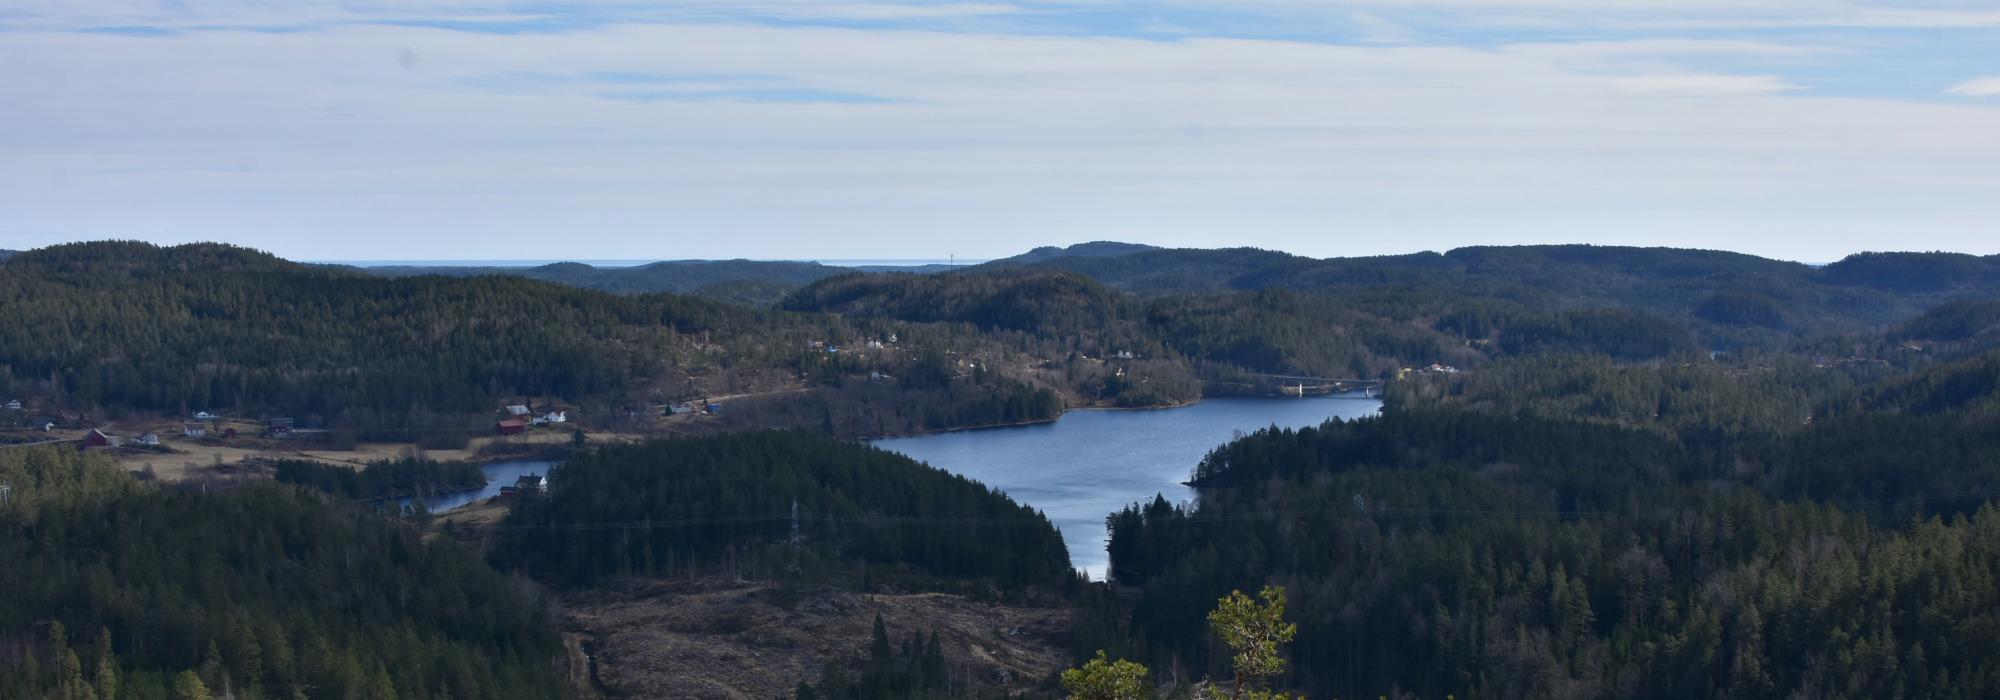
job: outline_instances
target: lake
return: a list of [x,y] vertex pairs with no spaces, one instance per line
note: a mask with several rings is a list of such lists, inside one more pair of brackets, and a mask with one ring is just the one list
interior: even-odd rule
[[1205,453],[1243,433],[1274,425],[1293,428],[1318,425],[1330,417],[1355,418],[1376,414],[1380,400],[1335,396],[1304,398],[1210,398],[1188,407],[1151,410],[1072,410],[1053,423],[881,439],[872,444],[983,482],[1046,514],[1061,529],[1074,565],[1101,581],[1107,567],[1104,517],[1132,503],[1162,495],[1174,502],[1191,502],[1195,491],[1182,485]]
[[[526,474],[536,474],[547,475],[556,462],[550,461],[508,461],[484,465],[481,469],[489,482],[482,488],[447,493],[425,499],[431,513],[440,513],[497,496],[501,487],[514,485],[519,477]],[[396,499],[398,505],[408,505],[412,499]]]

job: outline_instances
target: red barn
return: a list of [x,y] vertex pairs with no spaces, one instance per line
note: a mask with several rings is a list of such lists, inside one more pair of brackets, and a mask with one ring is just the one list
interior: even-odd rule
[[497,421],[497,429],[499,434],[504,435],[509,435],[518,434],[524,432],[527,426],[527,420],[520,418],[510,418]]
[[94,447],[109,447],[117,445],[112,437],[98,429],[92,429],[81,439],[81,446],[86,449]]

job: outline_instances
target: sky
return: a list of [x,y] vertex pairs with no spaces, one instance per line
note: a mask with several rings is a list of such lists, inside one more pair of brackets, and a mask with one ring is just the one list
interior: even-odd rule
[[1322,258],[1496,244],[1577,243],[1715,248],[1818,263],[1867,249],[2000,253],[2000,3],[1986,0],[1196,0],[1031,2],[719,0],[473,3],[444,0],[10,0],[0,7],[0,248],[23,249],[73,240],[226,241],[301,259],[993,258],[1040,246],[1112,239],[1180,247],[1258,246]]

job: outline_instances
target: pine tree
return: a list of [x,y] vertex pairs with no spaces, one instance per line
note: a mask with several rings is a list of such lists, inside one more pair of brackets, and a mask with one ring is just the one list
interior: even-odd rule
[[174,700],[213,700],[210,692],[197,673],[191,669],[178,674],[174,683]]
[[1262,700],[1289,697],[1271,692],[1269,685],[1273,679],[1284,672],[1286,664],[1279,651],[1281,646],[1290,642],[1297,633],[1297,626],[1283,621],[1287,599],[1285,588],[1267,585],[1260,593],[1261,604],[1239,591],[1234,591],[1220,601],[1208,618],[1212,630],[1234,653],[1232,661],[1235,675],[1228,692],[1212,685],[1207,688],[1209,697],[1247,698]]
[[118,666],[113,649],[113,640],[107,628],[102,628],[99,635],[98,654],[94,675],[98,697],[107,700],[114,700],[118,699],[119,679]]
[[1147,668],[1140,664],[1122,659],[1114,662],[1109,660],[1105,651],[1099,649],[1095,658],[1078,668],[1065,670],[1061,675],[1061,684],[1074,700],[1139,700],[1150,694],[1147,682],[1149,673]]

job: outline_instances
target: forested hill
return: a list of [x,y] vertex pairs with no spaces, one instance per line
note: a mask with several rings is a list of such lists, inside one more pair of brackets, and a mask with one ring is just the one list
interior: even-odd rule
[[1616,365],[1597,357],[1514,360],[1475,375],[1413,378],[1391,385],[1391,409],[1378,417],[1306,429],[1263,431],[1216,450],[1195,470],[1203,491],[1198,504],[1141,503],[1112,516],[1111,574],[1132,593],[1127,607],[1082,618],[1117,621],[1079,629],[1082,650],[1105,648],[1186,678],[1227,668],[1203,620],[1203,604],[1231,591],[1278,583],[1290,589],[1298,633],[1284,686],[1318,697],[1989,697],[2000,691],[2000,588],[2000,512],[1989,501],[2000,486],[2000,435],[1991,429],[1998,365],[1990,354],[1912,374],[1872,366],[1790,363],[1747,372],[1688,366]]
[[221,407],[371,424],[425,422],[411,413],[490,412],[494,396],[516,395],[579,398],[630,391],[724,361],[766,367],[778,363],[747,346],[729,356],[698,350],[689,338],[724,338],[741,331],[775,339],[791,321],[763,312],[712,301],[667,295],[623,297],[511,277],[385,279],[345,270],[294,264],[262,253],[221,245],[152,246],[140,243],[93,243],[58,246],[24,253],[0,266],[0,298],[11,299],[0,325],[0,391],[40,395],[71,406],[183,413]]
[[1382,303],[1377,294],[1390,290],[1409,298],[1400,305],[1423,310],[1450,307],[1460,300],[1477,300],[1479,306],[1544,311],[1604,304],[1686,318],[1723,326],[1848,330],[1899,321],[1944,298],[2000,294],[2000,258],[1940,253],[1858,254],[1822,268],[1728,252],[1677,249],[1561,245],[1553,246],[1477,247],[1397,256],[1317,259],[1255,249],[1152,249],[1113,255],[1052,255],[1033,260],[996,260],[990,267],[1053,267],[1083,274],[1115,288],[1148,295],[1278,287],[1329,294],[1360,304]]
[[1074,351],[1094,356],[1168,363],[1217,382],[1256,381],[1244,373],[1356,377],[1383,377],[1409,364],[1481,362],[1484,355],[1444,332],[1374,315],[1320,296],[1275,290],[1141,297],[1113,290],[1083,275],[1057,270],[1001,267],[926,275],[896,274],[852,275],[826,279],[789,296],[782,308],[803,312],[832,313],[851,319],[876,318],[964,324],[993,332],[1023,334],[1039,340],[1044,356],[1059,356]]
[[1044,246],[1033,249],[1026,253],[993,261],[998,266],[1014,264],[1042,262],[1067,257],[1115,257],[1143,251],[1161,250],[1157,247],[1149,245],[1106,241],[1097,241],[1074,244],[1066,247]]
[[0,249],[0,261],[4,261],[18,254],[18,251]]
[[882,316],[908,321],[968,323],[982,328],[1034,332],[1066,332],[1103,327],[1121,315],[1117,305],[1125,301],[1102,285],[1082,275],[1058,272],[1000,272],[989,274],[851,274],[809,286],[786,299],[781,308],[797,311]]
[[1893,335],[1899,339],[1945,342],[1966,341],[2000,336],[2000,299],[1956,300],[1941,304],[1902,324]]
[[796,288],[830,276],[852,272],[847,268],[804,262],[733,260],[683,260],[658,262],[632,267],[600,267],[570,262],[523,268],[386,266],[359,268],[367,273],[393,277],[425,275],[465,276],[509,275],[622,294],[665,292],[695,295],[766,307]]
[[[1077,584],[1062,537],[1040,513],[978,483],[880,449],[800,432],[752,432],[596,449],[553,470],[549,493],[534,494],[514,507],[500,529],[494,560],[561,584],[586,584],[617,576],[678,575],[729,568],[739,575],[782,576],[823,582],[896,581],[898,586],[978,589],[980,582],[1018,593],[1065,594]],[[799,545],[787,543],[796,525]]]
[[[1964,357],[1989,346],[1995,321],[1985,257],[1868,254],[1822,269],[1728,253],[1577,246],[1468,249],[1397,257],[1317,260],[1252,249],[1195,251],[1096,242],[986,266],[928,274],[852,272],[820,279],[786,295],[775,311],[676,294],[615,294],[505,275],[383,277],[338,267],[302,265],[230,246],[104,242],[27,251],[0,265],[0,298],[16,299],[0,322],[0,392],[70,411],[178,414],[223,408],[249,415],[292,415],[317,427],[477,429],[501,397],[530,397],[598,409],[807,388],[810,394],[754,404],[761,412],[734,427],[819,426],[844,434],[878,434],[1051,418],[1065,405],[1147,406],[1180,403],[1214,392],[1269,393],[1269,375],[1378,378],[1434,363],[1473,369],[1503,359],[1578,353],[1625,362],[1690,361],[1715,350],[1916,364]],[[838,267],[735,262],[666,263],[634,271],[733,269],[738,292],[775,295],[800,276],[745,280],[743,266],[818,275]],[[1919,292],[1896,274],[1938,276],[1951,282]]]
[[568,696],[563,650],[542,601],[446,539],[433,539],[357,506],[335,504],[291,487],[263,484],[205,494],[140,483],[99,455],[49,447],[0,451],[0,482],[10,487],[10,498],[0,498],[0,558],[7,562],[0,587],[0,698],[409,697],[498,698]]

